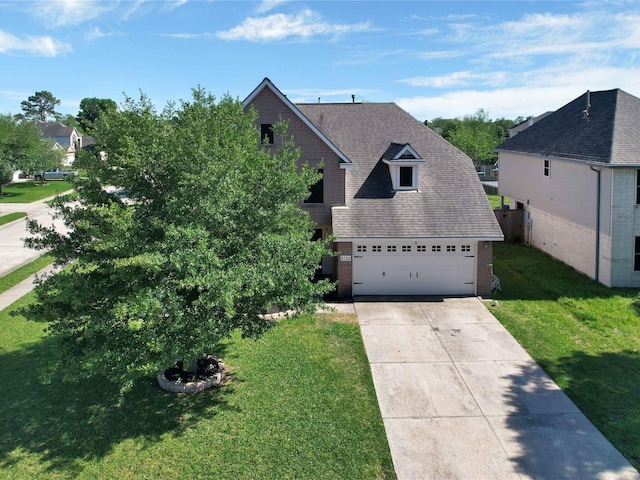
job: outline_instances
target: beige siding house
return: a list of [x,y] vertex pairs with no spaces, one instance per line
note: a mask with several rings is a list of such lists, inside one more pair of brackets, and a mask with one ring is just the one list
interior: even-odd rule
[[503,240],[503,235],[491,209],[471,159],[393,103],[328,103],[294,104],[267,78],[244,101],[245,108],[253,108],[258,112],[257,127],[261,133],[263,148],[276,149],[282,140],[271,131],[271,126],[282,119],[289,122],[288,132],[301,152],[300,162],[322,166],[323,180],[312,189],[311,196],[302,206],[317,224],[317,238],[333,236],[336,256],[324,258],[322,272],[338,281],[338,295],[343,296],[377,295],[486,295],[490,293],[491,282],[492,242]]
[[620,89],[606,91],[588,92],[527,128],[497,147],[500,171],[499,193],[510,198],[510,208],[525,209],[525,241],[608,286],[640,287],[640,122],[640,100]]

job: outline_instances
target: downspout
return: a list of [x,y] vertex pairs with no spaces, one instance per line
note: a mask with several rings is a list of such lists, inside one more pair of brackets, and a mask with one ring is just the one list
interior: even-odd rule
[[597,173],[597,194],[596,217],[596,241],[595,245],[596,249],[595,266],[595,280],[599,282],[599,274],[600,252],[600,226],[601,220],[600,215],[601,187],[601,170],[596,169],[593,165],[589,165],[591,170]]

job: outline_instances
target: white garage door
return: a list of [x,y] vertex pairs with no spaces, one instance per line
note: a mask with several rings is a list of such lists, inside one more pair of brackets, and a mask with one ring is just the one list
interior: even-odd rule
[[402,243],[353,243],[353,295],[475,295],[476,253],[476,243],[422,243],[413,241]]

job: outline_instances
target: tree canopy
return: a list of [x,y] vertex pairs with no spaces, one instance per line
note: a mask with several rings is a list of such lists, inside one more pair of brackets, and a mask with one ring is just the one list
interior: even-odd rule
[[53,151],[53,143],[42,140],[39,131],[33,122],[24,121],[20,122],[8,115],[0,115],[0,196],[2,192],[2,186],[10,182],[15,171],[17,170],[32,171],[45,162],[52,163],[59,163],[60,156],[58,152]]
[[507,129],[520,121],[501,118],[492,121],[483,109],[479,109],[475,114],[453,119],[446,119],[439,117],[427,123],[429,127],[469,156],[477,163],[494,163],[497,159],[497,154],[492,150],[508,137]]
[[21,108],[23,112],[19,117],[26,120],[39,120],[45,122],[50,117],[56,117],[60,115],[55,109],[61,102],[50,91],[38,91],[33,95],[29,96],[27,100],[21,102]]
[[92,135],[94,131],[97,120],[104,114],[108,112],[114,112],[117,108],[116,102],[110,99],[90,98],[84,98],[80,103],[78,115],[75,117],[82,132],[88,135]]
[[49,322],[49,331],[60,340],[65,361],[76,361],[80,372],[97,368],[122,374],[142,370],[149,373],[173,364],[178,357],[191,358],[215,351],[217,343],[239,328],[244,336],[256,338],[275,324],[264,315],[275,310],[311,311],[316,308],[319,296],[333,288],[332,283],[311,281],[322,257],[329,253],[326,243],[312,240],[314,224],[299,205],[319,178],[318,170],[296,164],[300,153],[289,141],[274,154],[261,148],[255,112],[244,113],[242,103],[227,96],[219,100],[197,88],[191,101],[181,101],[178,107],[158,113],[143,94],[139,100],[127,99],[121,109],[105,112],[95,131],[96,142],[105,148],[100,158],[80,157],[80,167],[86,169],[87,177],[74,180],[78,198],[57,200],[55,210],[70,229],[64,234],[30,221],[31,237],[25,242],[30,247],[50,250],[65,269],[41,282],[35,289],[38,301],[30,311],[30,316]]

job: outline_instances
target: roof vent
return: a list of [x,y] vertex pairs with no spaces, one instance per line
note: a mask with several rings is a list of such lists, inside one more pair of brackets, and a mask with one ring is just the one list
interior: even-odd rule
[[587,90],[586,95],[586,107],[583,111],[583,118],[588,121],[589,119],[590,114],[589,110],[591,106],[590,99],[590,92],[591,91]]

